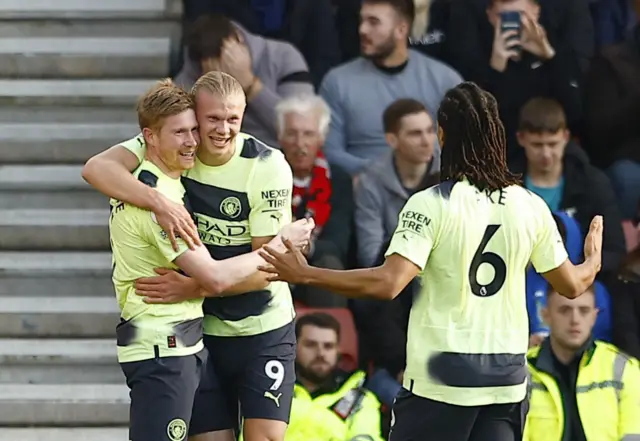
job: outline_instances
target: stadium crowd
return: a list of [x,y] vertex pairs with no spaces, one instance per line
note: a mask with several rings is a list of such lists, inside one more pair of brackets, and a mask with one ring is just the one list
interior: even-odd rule
[[[602,271],[585,294],[573,300],[562,297],[531,267],[525,276],[530,335],[529,370],[529,410],[524,438],[529,441],[640,440],[640,272],[639,225],[640,215],[640,0],[185,0],[184,47],[174,67],[174,82],[189,90],[208,71],[222,71],[236,78],[248,100],[241,131],[281,150],[292,171],[292,219],[313,218],[316,223],[307,257],[311,265],[330,269],[367,268],[381,263],[403,206],[413,194],[439,183],[440,148],[435,117],[446,91],[464,81],[472,81],[495,96],[506,131],[509,168],[522,176],[522,185],[542,198],[551,210],[572,263],[582,262],[584,236],[594,215],[604,216]],[[378,441],[388,434],[394,398],[401,388],[405,361],[409,310],[420,283],[416,278],[394,301],[352,300],[312,286],[291,286],[296,309],[296,380],[286,441]],[[512,11],[518,11],[516,22],[506,23]]]

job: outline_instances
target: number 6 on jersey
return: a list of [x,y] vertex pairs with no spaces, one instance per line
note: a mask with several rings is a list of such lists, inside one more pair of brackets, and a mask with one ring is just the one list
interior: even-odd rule
[[[473,257],[468,274],[471,290],[474,295],[481,297],[489,297],[494,295],[501,289],[505,282],[507,269],[505,261],[498,255],[492,252],[483,252],[488,243],[498,230],[501,225],[488,225],[485,231],[482,239]],[[494,276],[490,283],[483,285],[477,282],[477,275],[479,268],[483,263],[491,265],[494,270]]]
[[271,379],[275,381],[270,387],[271,390],[278,390],[282,384],[284,380],[285,369],[283,365],[280,361],[276,360],[269,360],[265,365],[265,374]]

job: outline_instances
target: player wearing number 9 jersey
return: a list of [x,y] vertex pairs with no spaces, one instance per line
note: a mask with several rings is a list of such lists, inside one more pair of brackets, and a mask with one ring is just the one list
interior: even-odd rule
[[475,440],[512,441],[522,439],[526,404],[528,324],[525,289],[525,271],[530,261],[563,296],[576,297],[591,285],[599,268],[602,233],[601,218],[594,220],[585,248],[586,262],[576,268],[571,264],[549,209],[539,197],[520,186],[518,177],[511,174],[506,167],[505,138],[495,99],[472,83],[464,83],[447,92],[438,114],[439,130],[442,152],[441,184],[413,195],[399,215],[399,222],[382,266],[366,270],[334,271],[309,267],[300,253],[284,254],[269,250],[263,256],[274,267],[263,270],[275,274],[274,279],[315,285],[353,297],[393,298],[415,277],[420,275],[422,286],[412,305],[408,329],[407,360],[403,387],[394,404],[391,441],[427,439],[431,441],[460,441]]

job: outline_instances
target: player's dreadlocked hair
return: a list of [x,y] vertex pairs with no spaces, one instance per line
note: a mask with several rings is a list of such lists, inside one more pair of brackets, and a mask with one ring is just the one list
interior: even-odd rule
[[447,92],[440,106],[437,117],[439,126],[444,131],[444,143],[441,154],[441,181],[450,180],[457,181],[465,177],[481,191],[494,191],[513,185],[520,185],[520,178],[508,170],[506,159],[506,139],[504,127],[499,117],[497,102],[493,96],[472,82],[464,82]]

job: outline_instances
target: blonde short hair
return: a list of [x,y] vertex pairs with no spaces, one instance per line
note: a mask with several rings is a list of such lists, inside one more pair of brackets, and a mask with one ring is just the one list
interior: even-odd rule
[[244,90],[238,81],[232,76],[220,71],[211,71],[201,76],[195,83],[191,91],[192,95],[195,96],[200,90],[204,90],[212,94],[225,98],[229,96],[238,94],[244,97]]
[[140,129],[148,128],[155,130],[159,128],[167,117],[173,116],[195,107],[193,96],[182,88],[174,84],[172,80],[167,78],[159,81],[144,94],[139,99],[137,105],[138,120]]

